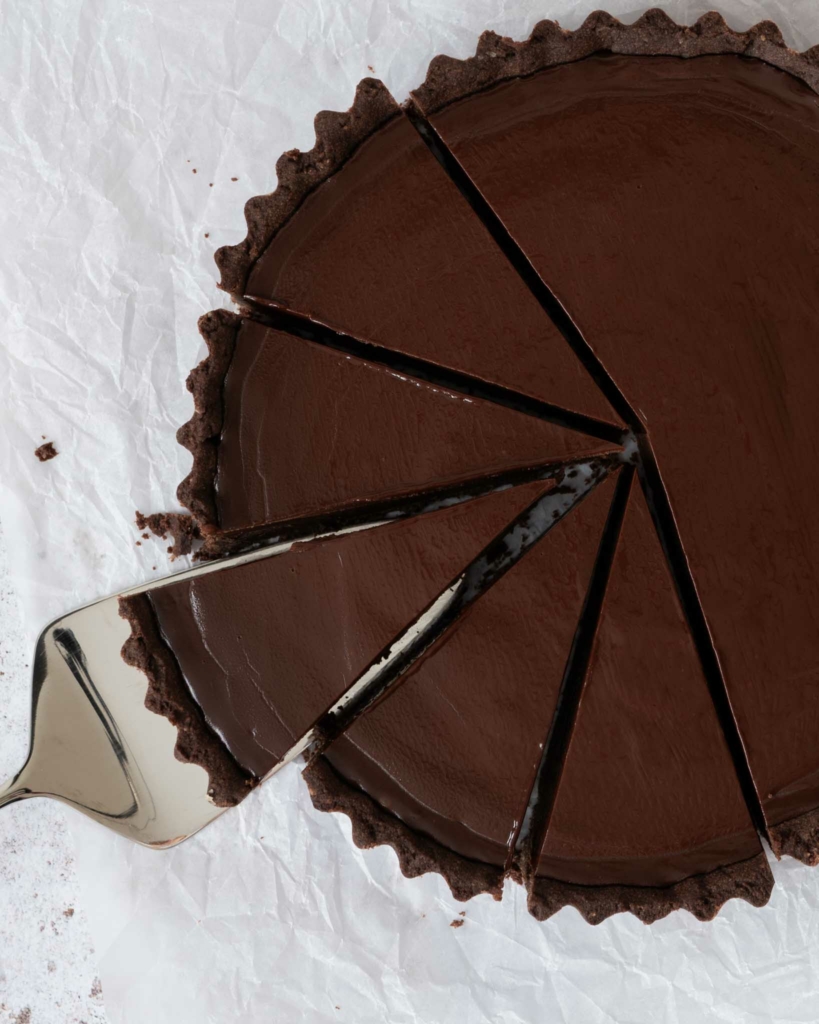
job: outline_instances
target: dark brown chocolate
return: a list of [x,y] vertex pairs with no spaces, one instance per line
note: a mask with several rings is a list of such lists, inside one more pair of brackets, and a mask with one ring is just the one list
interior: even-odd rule
[[483,497],[467,503],[393,524],[295,546],[289,552],[156,588],[147,594],[162,635],[173,652],[183,677],[208,723],[243,770],[262,779],[335,700],[397,636],[527,504],[551,485],[540,481]]
[[[812,811],[819,805],[816,740],[819,730],[819,528],[813,504],[819,481],[817,416],[813,382],[819,373],[815,323],[819,300],[819,206],[819,100],[803,81],[756,59],[705,55],[695,60],[607,55],[541,71],[450,104],[431,117],[434,126],[551,288],[559,294],[596,353],[650,434],[720,661],[753,775],[770,828]],[[786,54],[769,26],[749,35],[749,53],[766,38],[765,60]],[[783,65],[814,84],[815,53],[806,58],[788,57]],[[810,829],[790,848],[809,860]]]
[[40,462],[46,462],[56,457],[59,453],[54,446],[54,442],[46,442],[35,449],[34,454]]
[[[411,498],[414,494],[534,465],[569,461],[598,453],[611,445],[516,411],[421,381],[327,347],[245,320],[231,341],[232,356],[220,395],[222,411],[219,436],[194,445],[195,467],[183,489],[185,501],[210,525],[233,532],[263,524],[321,516],[362,503]],[[213,472],[208,493],[207,469]]]
[[553,529],[479,600],[385,697],[327,749],[324,756],[340,779],[364,792],[412,830],[439,844],[464,861],[459,875],[463,880],[473,868],[479,880],[487,878],[487,865],[502,876],[511,855],[510,844],[526,809],[544,738],[548,732],[612,496],[613,478],[609,478]]
[[346,334],[471,374],[568,409],[612,422],[616,417],[580,363],[427,148],[404,114],[378,129],[337,172],[304,200],[296,214],[276,232],[249,274],[245,293],[283,308],[293,310]]
[[[137,510],[135,514],[135,524],[140,531],[148,531],[160,539],[165,540],[170,536],[173,542],[170,551],[172,559],[192,552],[194,544],[200,537],[199,526],[191,516],[177,513],[156,513],[146,515]],[[143,537],[148,536],[143,532]]]
[[[572,903],[571,887],[617,887],[617,910],[632,909],[641,916],[646,888],[669,889],[688,879],[758,858],[755,874],[763,888],[752,890],[766,900],[773,883],[743,796],[642,490],[632,486],[577,716],[537,865],[531,903],[539,906],[537,917],[548,916],[544,908],[559,909],[551,881],[563,883],[567,902]],[[695,886],[697,916],[712,917],[731,894],[728,874],[717,886],[704,882]],[[589,898],[580,906],[588,919],[601,920],[615,905]],[[680,888],[664,897],[685,907]],[[544,904],[538,894],[549,893]],[[704,893],[715,897],[710,905]]]

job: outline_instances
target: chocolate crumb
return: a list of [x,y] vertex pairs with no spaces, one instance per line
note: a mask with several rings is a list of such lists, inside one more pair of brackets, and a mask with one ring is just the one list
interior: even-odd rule
[[231,181],[235,182],[238,181],[238,177],[231,177]]
[[210,233],[209,232],[205,232],[204,236],[205,238],[209,238],[210,237]]
[[192,550],[194,541],[200,537],[199,529],[191,516],[177,513],[158,513],[145,515],[136,510],[135,517],[135,522],[138,529],[145,536],[147,532],[164,540],[170,535],[174,544],[166,550],[174,557],[189,554]]
[[56,457],[59,453],[55,448],[53,442],[47,442],[37,448],[36,447],[34,454],[41,462],[46,462]]
[[197,169],[195,168],[193,168],[192,171],[193,174],[195,174],[197,173]]
[[367,65],[367,67],[370,72],[374,72],[374,67],[371,65]]
[[136,546],[141,546],[141,542],[142,541],[138,540],[135,542]]
[[142,539],[149,539],[149,533],[145,532],[141,533]]
[[455,918],[450,923],[450,927],[455,928],[459,928],[463,926],[465,922],[463,918]]
[[74,916],[75,911],[73,907],[69,907],[63,911],[63,917],[70,918]]
[[31,1011],[29,1007],[25,1007],[13,1020],[13,1024],[30,1024],[31,1020]]

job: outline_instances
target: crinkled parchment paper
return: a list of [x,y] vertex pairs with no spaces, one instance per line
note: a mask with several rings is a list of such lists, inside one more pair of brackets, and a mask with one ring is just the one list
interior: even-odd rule
[[[540,17],[558,17],[568,28],[577,26],[593,4],[495,0],[185,0],[46,0],[4,5],[0,38],[0,158],[2,169],[0,509],[29,644],[46,620],[80,603],[168,570],[163,544],[138,540],[132,513],[170,508],[190,457],[175,445],[174,431],[191,413],[183,378],[202,354],[195,319],[224,300],[215,287],[214,248],[242,237],[244,200],[273,188],[275,160],[284,149],[313,145],[312,118],[322,108],[346,109],[358,79],[375,72],[402,100],[437,52],[468,56],[485,26],[522,39]],[[769,907],[759,911],[735,900],[709,925],[680,912],[648,928],[625,915],[592,929],[570,908],[541,926],[528,916],[520,890],[510,884],[502,905],[486,897],[457,905],[437,875],[405,881],[390,850],[355,850],[346,818],[314,813],[297,771],[290,768],[187,844],[165,854],[134,847],[69,811],[109,1016],[114,1023],[246,1021],[592,1022],[814,1021],[819,997],[819,874],[790,861],[774,867],[778,885]],[[770,16],[800,50],[819,41],[819,9],[814,0],[724,0],[720,7],[738,29]],[[708,6],[683,2],[662,5],[679,21],[693,20]],[[44,435],[57,444],[59,458],[41,466],[32,454]],[[608,9],[629,20],[642,9],[614,0]]]

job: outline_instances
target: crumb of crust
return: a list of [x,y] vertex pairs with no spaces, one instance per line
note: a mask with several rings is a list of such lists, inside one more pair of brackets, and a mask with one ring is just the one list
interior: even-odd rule
[[454,919],[450,922],[450,927],[455,928],[459,928],[463,926],[465,922],[463,918],[459,917]]
[[46,462],[56,457],[59,453],[54,446],[54,442],[47,442],[35,449],[34,453],[40,462]]
[[63,911],[63,917],[70,918],[74,916],[75,910],[73,907],[69,907]]
[[149,532],[165,541],[170,535],[174,544],[168,547],[168,552],[173,558],[188,554],[192,551],[194,541],[199,539],[200,535],[198,526],[190,515],[177,513],[158,513],[145,515],[138,511],[135,514],[135,522],[138,529],[144,536]]

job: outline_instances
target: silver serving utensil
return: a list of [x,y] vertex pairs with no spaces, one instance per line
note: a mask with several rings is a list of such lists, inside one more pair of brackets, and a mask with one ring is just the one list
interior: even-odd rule
[[[139,594],[204,573],[219,571],[283,553],[312,534],[201,565],[97,601],[52,621],[41,633],[36,644],[33,668],[30,749],[24,768],[0,790],[0,806],[31,797],[50,797],[71,805],[107,827],[145,846],[165,849],[184,841],[228,809],[216,806],[208,796],[208,776],[203,768],[181,762],[174,756],[176,729],[167,719],[145,708],[146,682],[143,672],[125,663],[120,653],[131,626],[119,616],[119,597]],[[372,528],[380,523],[372,523],[350,529]]]

